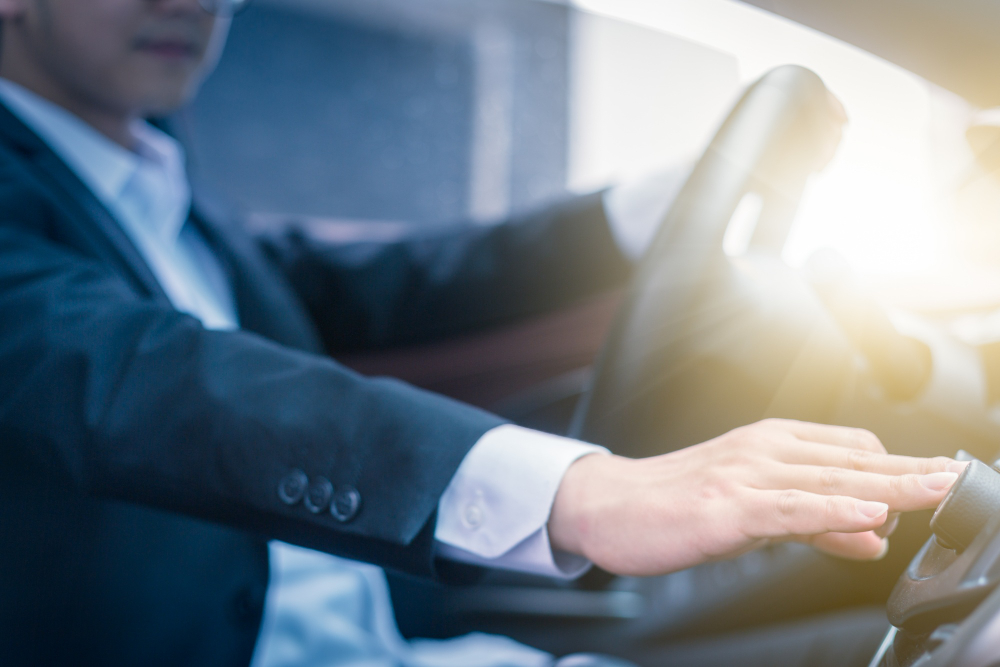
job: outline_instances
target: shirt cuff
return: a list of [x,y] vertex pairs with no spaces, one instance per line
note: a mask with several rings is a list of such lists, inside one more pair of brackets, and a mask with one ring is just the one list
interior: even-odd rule
[[605,191],[602,199],[612,234],[623,254],[635,261],[641,258],[652,241],[660,225],[692,171],[693,163],[686,162],[663,168],[640,179],[615,186]]
[[589,561],[575,555],[553,552],[548,537],[547,524],[555,496],[566,470],[579,458],[593,453],[610,454],[606,448],[509,424],[497,427],[484,434],[468,453],[439,501],[435,538],[439,555],[460,562],[563,578],[579,577],[589,566]]

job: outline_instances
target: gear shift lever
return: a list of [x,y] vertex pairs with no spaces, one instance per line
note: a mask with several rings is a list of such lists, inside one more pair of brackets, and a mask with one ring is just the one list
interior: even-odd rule
[[960,552],[965,550],[993,516],[1000,514],[1000,472],[977,460],[972,460],[962,473],[936,511],[931,520],[930,527],[941,545]]

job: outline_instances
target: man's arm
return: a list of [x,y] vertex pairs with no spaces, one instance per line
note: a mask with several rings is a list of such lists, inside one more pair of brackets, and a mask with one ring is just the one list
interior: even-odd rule
[[305,228],[294,227],[262,236],[263,248],[292,283],[319,327],[329,350],[336,352],[388,347],[431,341],[548,312],[626,283],[633,265],[620,250],[606,218],[601,194],[580,197],[497,225],[459,225],[433,231],[414,228],[413,233],[392,240],[334,244],[315,237]]
[[[28,468],[26,475],[41,475],[94,496],[128,501],[182,513],[358,559],[413,571],[430,570],[433,520],[439,498],[470,447],[501,420],[489,414],[390,380],[365,379],[325,358],[293,351],[248,333],[207,331],[191,317],[141,298],[103,266],[29,232],[0,225],[0,429],[5,435],[4,447]],[[347,522],[340,521],[328,511],[309,512],[301,500],[289,505],[277,493],[282,480],[293,470],[303,470],[313,482],[324,476],[338,489],[353,487],[360,493],[360,510]]]

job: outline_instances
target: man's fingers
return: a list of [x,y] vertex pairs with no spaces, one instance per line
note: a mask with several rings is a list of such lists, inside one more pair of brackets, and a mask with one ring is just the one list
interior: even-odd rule
[[888,540],[878,535],[876,530],[857,533],[831,533],[803,538],[798,540],[812,545],[816,549],[837,557],[859,560],[878,560],[885,556],[888,550]]
[[826,466],[788,465],[778,464],[768,471],[768,482],[774,489],[797,489],[816,494],[832,496],[847,496],[861,500],[875,501],[888,504],[894,511],[912,511],[936,507],[957,479],[958,474],[953,472],[936,472],[924,475],[913,474],[897,475],[886,475]]
[[827,444],[850,449],[855,449],[885,454],[886,450],[879,439],[871,432],[863,429],[835,426],[790,420],[776,420],[776,424],[783,428],[802,441]]
[[945,457],[924,458],[885,454],[859,449],[852,449],[826,444],[804,443],[781,443],[780,460],[790,463],[833,467],[891,475],[916,474],[927,474],[947,471],[960,473],[967,464]]
[[756,491],[748,501],[741,504],[740,525],[745,535],[753,539],[816,535],[829,532],[851,533],[874,530],[886,522],[889,507],[885,503],[862,500],[846,496],[822,495],[796,489],[780,491]]

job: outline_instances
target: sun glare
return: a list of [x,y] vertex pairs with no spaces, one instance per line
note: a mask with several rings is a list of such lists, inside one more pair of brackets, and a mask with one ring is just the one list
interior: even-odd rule
[[[628,100],[626,77],[602,73],[593,62],[604,53],[623,61],[619,71],[629,71],[627,51],[646,48],[634,37],[622,36],[615,44],[605,44],[616,28],[609,28],[597,39],[593,28],[581,29],[574,62],[582,70],[576,79],[571,137],[570,186],[578,188],[628,177],[639,167],[696,152],[693,147],[704,145],[740,89],[777,65],[796,63],[814,70],[845,106],[850,120],[836,158],[809,186],[783,256],[791,265],[801,265],[819,248],[832,248],[841,253],[858,273],[874,276],[900,276],[926,273],[947,260],[948,245],[935,219],[935,194],[931,182],[930,118],[931,90],[923,80],[872,55],[797,24],[732,0],[573,0],[576,6],[591,15],[623,22],[702,49],[663,66],[703,72],[700,84],[678,80],[674,90],[659,93],[673,108],[684,102],[699,109],[696,120],[662,114],[655,123],[689,123],[689,131],[663,130],[634,114],[625,103],[613,108],[608,99]],[[633,78],[653,79],[654,84],[667,85],[648,53],[634,56],[631,63],[646,64]],[[735,66],[732,82],[721,81],[727,70],[715,59],[725,54]],[[674,132],[674,153],[670,155],[670,132]],[[613,82],[601,89],[601,75]],[[624,148],[608,148],[615,141]]]

